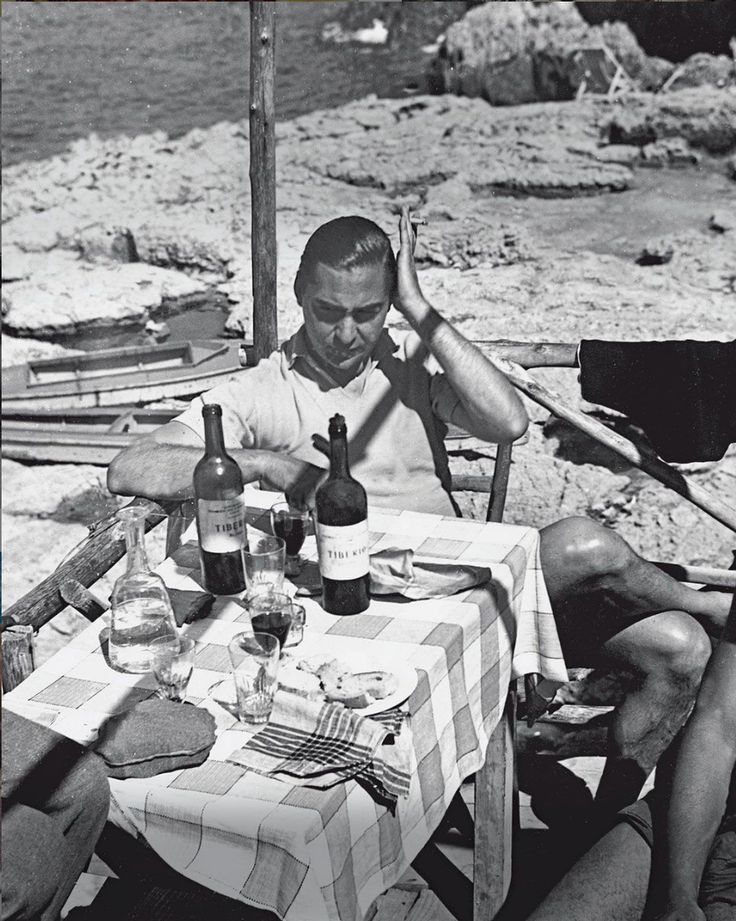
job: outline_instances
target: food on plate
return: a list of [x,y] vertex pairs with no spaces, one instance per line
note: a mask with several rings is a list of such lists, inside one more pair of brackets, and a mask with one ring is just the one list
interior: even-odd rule
[[280,687],[289,692],[308,699],[319,701],[324,700],[324,694],[318,677],[314,674],[300,669],[293,663],[285,663],[280,667],[278,679]]
[[[324,699],[334,702],[338,702],[351,709],[359,709],[368,706],[378,700],[383,700],[395,692],[398,686],[398,677],[391,672],[377,670],[365,672],[356,672],[342,660],[320,654],[297,659],[295,669],[291,662],[286,668],[282,667],[279,677],[280,685],[286,689],[312,699]],[[313,696],[315,685],[319,690],[319,697]],[[294,676],[301,673],[303,680]]]

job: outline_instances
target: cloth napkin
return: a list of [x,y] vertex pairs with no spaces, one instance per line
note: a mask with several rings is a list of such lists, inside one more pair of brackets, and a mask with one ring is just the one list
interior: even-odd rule
[[313,701],[280,690],[276,695],[270,719],[243,747],[230,755],[229,760],[260,773],[277,777],[281,775],[291,783],[325,789],[353,778],[369,792],[375,801],[394,812],[399,796],[408,796],[411,776],[411,750],[405,735],[394,735],[395,725],[389,727],[348,709],[340,704]]
[[92,748],[103,759],[109,776],[118,779],[150,777],[160,773],[201,765],[215,742],[215,721],[213,716],[202,708],[160,699],[146,699],[125,712],[109,718],[100,730],[99,739]]
[[400,594],[413,600],[450,596],[462,591],[488,582],[492,576],[489,568],[458,564],[414,562],[414,553],[411,549],[387,548],[371,555],[370,560],[371,594]]
[[[491,579],[491,572],[489,568],[460,564],[418,562],[414,560],[414,551],[410,549],[387,548],[370,555],[371,595],[400,594],[412,600],[417,600],[449,596],[485,583]],[[307,561],[299,575],[291,579],[297,587],[297,595],[305,596],[318,595],[321,591],[319,568],[315,562]]]

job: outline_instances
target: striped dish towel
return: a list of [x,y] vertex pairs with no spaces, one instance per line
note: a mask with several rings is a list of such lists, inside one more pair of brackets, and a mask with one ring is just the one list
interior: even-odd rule
[[290,693],[277,693],[270,719],[242,748],[232,753],[228,760],[260,773],[280,777],[293,784],[326,788],[353,778],[369,792],[375,801],[394,811],[399,797],[408,797],[411,774],[411,749],[407,737],[409,730],[405,724],[396,732],[401,721],[394,719],[387,725],[360,715],[336,703],[316,702]]

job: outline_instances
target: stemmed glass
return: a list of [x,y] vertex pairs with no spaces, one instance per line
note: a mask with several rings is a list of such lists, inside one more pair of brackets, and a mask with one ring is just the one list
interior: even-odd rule
[[299,553],[304,543],[311,519],[309,510],[292,507],[285,500],[272,505],[270,513],[272,530],[274,535],[284,540],[286,547],[285,576],[298,576],[300,569],[300,562]]

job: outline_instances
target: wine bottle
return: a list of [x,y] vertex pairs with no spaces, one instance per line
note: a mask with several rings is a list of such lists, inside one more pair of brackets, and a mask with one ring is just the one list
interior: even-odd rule
[[344,615],[360,613],[368,607],[370,585],[366,491],[349,473],[346,424],[343,416],[337,414],[330,419],[329,427],[330,445],[330,470],[328,478],[316,492],[317,538],[320,571],[322,576],[323,606],[328,613]]
[[193,479],[202,579],[205,589],[214,594],[237,594],[246,588],[242,552],[248,548],[245,520],[245,507],[242,474],[236,461],[226,453],[223,436],[221,407],[216,404],[205,404],[202,409],[205,433],[205,453],[195,467]]

